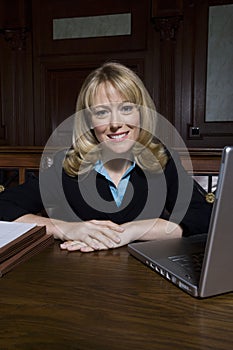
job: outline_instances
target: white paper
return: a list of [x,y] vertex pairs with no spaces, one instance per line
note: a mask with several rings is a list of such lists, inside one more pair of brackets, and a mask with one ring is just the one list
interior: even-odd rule
[[14,240],[25,233],[37,225],[33,223],[9,222],[3,221],[0,221],[0,248],[4,247],[5,245]]

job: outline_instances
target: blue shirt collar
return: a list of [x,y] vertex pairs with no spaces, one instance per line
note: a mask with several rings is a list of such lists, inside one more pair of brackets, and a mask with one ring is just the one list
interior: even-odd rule
[[[95,164],[94,167],[95,171],[102,175],[108,180],[112,182],[112,181],[106,169],[105,168],[103,163],[102,160],[98,160]],[[135,162],[133,162],[129,168],[126,171],[123,175],[121,179],[121,180],[125,178],[134,168],[135,166]]]

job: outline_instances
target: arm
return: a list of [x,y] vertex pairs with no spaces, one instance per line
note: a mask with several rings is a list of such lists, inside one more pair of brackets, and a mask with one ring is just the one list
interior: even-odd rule
[[125,239],[126,244],[133,241],[138,240],[160,240],[172,238],[181,237],[182,235],[182,230],[179,225],[160,218],[156,219],[151,219],[135,221],[123,224],[122,226],[125,230],[121,235],[122,239],[120,244],[122,244]]
[[15,221],[22,222],[36,223],[38,225],[45,225],[47,233],[53,235],[55,239],[59,239],[69,241],[79,241],[79,245],[88,245],[92,249],[99,249],[100,245],[106,248],[113,248],[116,244],[120,244],[121,240],[120,235],[124,230],[124,228],[110,221],[100,221],[94,220],[79,222],[67,222],[60,220],[43,217],[36,215],[31,214],[27,214],[15,220]]
[[[168,217],[170,220],[179,223],[183,231],[183,236],[187,236],[196,234],[207,233],[212,209],[212,204],[208,203],[203,195],[198,189],[195,182],[183,167],[177,153],[175,152],[165,168],[165,175],[167,183],[168,195],[167,194],[166,208],[169,214],[173,215]],[[191,195],[187,202],[188,193]],[[177,176],[177,168],[179,171],[179,176]],[[177,201],[177,194],[179,194],[179,198]]]
[[[58,175],[61,171],[61,163],[55,162],[53,166],[46,170],[40,178],[40,183],[38,177],[33,177],[24,184],[8,189],[0,195],[0,219],[7,221],[31,222],[40,225],[45,225],[48,234],[52,234],[55,238],[63,240],[77,240],[94,248],[98,248],[97,243],[101,242],[105,247],[110,248],[114,246],[114,243],[120,243],[119,233],[124,230],[122,227],[108,220],[97,221],[93,220],[80,222],[71,219],[67,219],[62,200],[59,195],[60,184]],[[37,215],[43,211],[45,208],[50,209],[59,209],[62,216],[56,216],[60,219],[52,219]],[[46,207],[41,196],[41,184],[44,186],[43,190]]]
[[[180,226],[174,223],[159,218],[157,219],[151,219],[135,221],[129,222],[121,225],[124,230],[121,234],[120,232],[121,242],[115,242],[112,248],[116,248],[127,244],[133,241],[140,240],[157,240],[173,238],[180,237],[182,236],[182,230]],[[71,251],[79,250],[83,252],[89,252],[94,250],[93,248],[87,245],[80,244],[80,241],[68,241],[61,244],[61,248]],[[107,249],[104,245],[99,242],[96,242],[96,250],[100,250]]]
[[43,210],[43,205],[41,199],[39,188],[39,179],[35,176],[31,176],[26,182],[17,186],[5,189],[5,191],[1,192],[0,197],[0,220],[7,221],[12,221],[16,219],[21,216],[31,213],[36,214]]
[[[207,232],[211,211],[211,206],[206,203],[204,199],[193,184],[192,180],[180,163],[180,159],[175,156],[175,162],[171,157],[165,169],[165,176],[167,183],[167,192],[166,209],[168,213],[167,219],[169,220],[169,214],[174,214],[170,221],[168,221],[163,218],[151,219],[129,222],[121,225],[125,229],[121,236],[121,242],[113,247],[118,247],[129,243],[136,240],[151,240],[158,239],[158,240],[176,237],[186,236],[192,234]],[[94,250],[89,247],[80,245],[79,242],[73,242],[69,241],[62,244],[60,248],[72,251],[79,250],[87,252]],[[190,189],[191,201],[187,200],[186,194]],[[177,195],[180,190],[180,196],[177,203]],[[106,247],[99,245],[99,249],[106,249]],[[179,171],[179,177],[177,174],[177,167]],[[176,220],[177,223],[172,222]]]

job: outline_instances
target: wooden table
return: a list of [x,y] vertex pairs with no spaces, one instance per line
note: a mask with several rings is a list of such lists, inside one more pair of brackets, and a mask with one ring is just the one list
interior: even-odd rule
[[85,350],[143,350],[164,349],[233,350],[233,293],[202,300],[197,300],[186,294],[146,267],[128,254],[126,247],[104,252],[82,254],[78,252],[70,253],[60,250],[57,242],[38,255],[23,263],[0,279],[0,350]]

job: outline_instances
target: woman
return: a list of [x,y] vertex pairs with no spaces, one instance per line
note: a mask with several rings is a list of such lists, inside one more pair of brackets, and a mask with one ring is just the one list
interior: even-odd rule
[[[47,227],[47,232],[62,240],[61,249],[78,250],[85,252],[118,247],[135,240],[151,240],[207,232],[211,210],[210,206],[198,191],[176,157],[157,140],[156,129],[157,116],[153,102],[141,80],[133,71],[118,63],[109,62],[94,71],[86,78],[78,97],[72,147],[65,153],[59,153],[55,158],[52,167],[42,173],[40,181],[35,178],[20,186],[5,191],[0,197],[0,206],[1,220],[14,220],[24,222],[33,222]],[[56,213],[50,218],[36,215],[42,210],[52,206]]]

